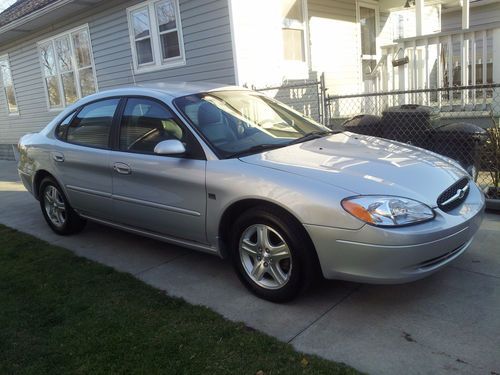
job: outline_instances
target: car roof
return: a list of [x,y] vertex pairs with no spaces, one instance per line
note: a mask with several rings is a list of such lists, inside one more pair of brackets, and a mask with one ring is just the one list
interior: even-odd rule
[[179,97],[201,93],[220,91],[250,91],[249,89],[242,87],[229,85],[220,83],[208,82],[186,82],[164,81],[150,83],[141,83],[133,85],[120,86],[110,89],[106,89],[90,95],[79,100],[77,102],[66,108],[66,113],[90,102],[111,97],[132,95],[147,96],[154,93],[163,97],[168,97],[170,101]]
[[230,85],[211,82],[171,82],[163,81],[165,82],[145,83],[137,84],[134,86],[162,92],[173,97],[176,97],[205,92],[228,90],[247,90],[246,88]]
[[151,91],[174,98],[200,93],[227,90],[249,90],[245,88],[218,83],[208,82],[172,82],[162,81],[164,82],[145,83],[141,83],[133,85],[122,86],[107,90],[104,90],[90,96],[91,97],[98,98],[107,97],[115,95],[146,94]]

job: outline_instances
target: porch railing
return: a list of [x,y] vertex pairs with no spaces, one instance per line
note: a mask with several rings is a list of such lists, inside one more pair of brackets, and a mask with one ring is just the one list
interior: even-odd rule
[[[372,92],[427,89],[486,84],[490,84],[498,80],[500,72],[500,22],[464,30],[450,31],[398,40],[393,44],[382,46],[382,56],[375,70],[370,74],[371,84],[368,90]],[[471,95],[463,95],[455,98],[454,105],[474,105],[481,102],[484,104],[488,93],[473,91]],[[430,103],[432,97],[428,96],[424,99],[424,104]]]

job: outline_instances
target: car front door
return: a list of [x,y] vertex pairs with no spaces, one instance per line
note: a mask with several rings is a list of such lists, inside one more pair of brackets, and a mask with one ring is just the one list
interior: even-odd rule
[[[113,204],[115,215],[115,221],[132,227],[164,235],[203,243],[207,242],[205,229],[206,197],[205,177],[206,161],[202,150],[193,135],[173,114],[165,104],[150,98],[138,97],[125,98],[122,114],[119,118],[119,128],[116,135],[116,143],[111,155],[113,194]],[[186,147],[187,153],[180,155],[158,155],[153,152],[155,147],[159,142],[170,139],[180,140]]]
[[120,98],[109,98],[87,104],[80,108],[76,113],[69,116],[59,125],[57,132],[58,138],[61,140],[51,152],[51,159],[58,179],[63,185],[72,207],[82,214],[91,217],[109,220],[113,217],[111,194],[112,194],[112,177],[109,158],[110,154],[109,143],[113,120],[119,104]]

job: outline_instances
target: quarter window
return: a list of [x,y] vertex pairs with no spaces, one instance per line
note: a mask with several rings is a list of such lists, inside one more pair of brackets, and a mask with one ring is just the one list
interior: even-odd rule
[[67,130],[67,141],[71,143],[87,146],[101,148],[108,148],[110,131],[115,113],[120,99],[106,99],[86,105],[79,112],[72,121]]
[[135,98],[130,98],[127,101],[122,118],[120,133],[120,150],[145,153],[153,153],[156,145],[160,142],[164,140],[174,139],[183,140],[184,136],[184,131],[174,118],[172,113],[165,107],[151,100]]
[[7,56],[2,56],[0,59],[0,73],[3,85],[3,89],[5,94],[6,101],[9,114],[18,114],[18,108],[17,103],[11,71],[8,58]]
[[145,70],[158,69],[181,65],[185,63],[184,51],[178,0],[161,0],[159,1],[149,1],[138,5],[128,9],[129,26],[135,69],[138,71]]
[[84,27],[57,36],[51,39],[39,43],[39,51],[43,74],[50,108],[61,108],[71,104],[83,97],[96,92],[96,85],[94,65],[88,28]]
[[72,119],[75,113],[73,112],[64,119],[57,127],[55,133],[57,138],[61,139],[61,140],[65,138],[66,130],[71,122]]

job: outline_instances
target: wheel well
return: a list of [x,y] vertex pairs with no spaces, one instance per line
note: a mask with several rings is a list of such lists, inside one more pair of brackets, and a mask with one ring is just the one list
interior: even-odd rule
[[46,177],[50,177],[53,178],[53,177],[50,173],[45,170],[40,170],[36,172],[35,177],[33,183],[33,194],[37,200],[38,198],[39,200],[39,189],[41,181]]
[[314,245],[308,233],[299,220],[291,213],[289,211],[278,205],[267,201],[256,199],[246,199],[234,203],[225,210],[220,221],[218,234],[219,234],[221,254],[225,259],[229,254],[228,245],[230,241],[231,228],[231,224],[234,223],[238,216],[247,210],[254,207],[269,208],[279,211],[293,220],[299,226],[304,229],[304,233],[309,242],[309,246],[313,250],[315,255],[317,255]]

